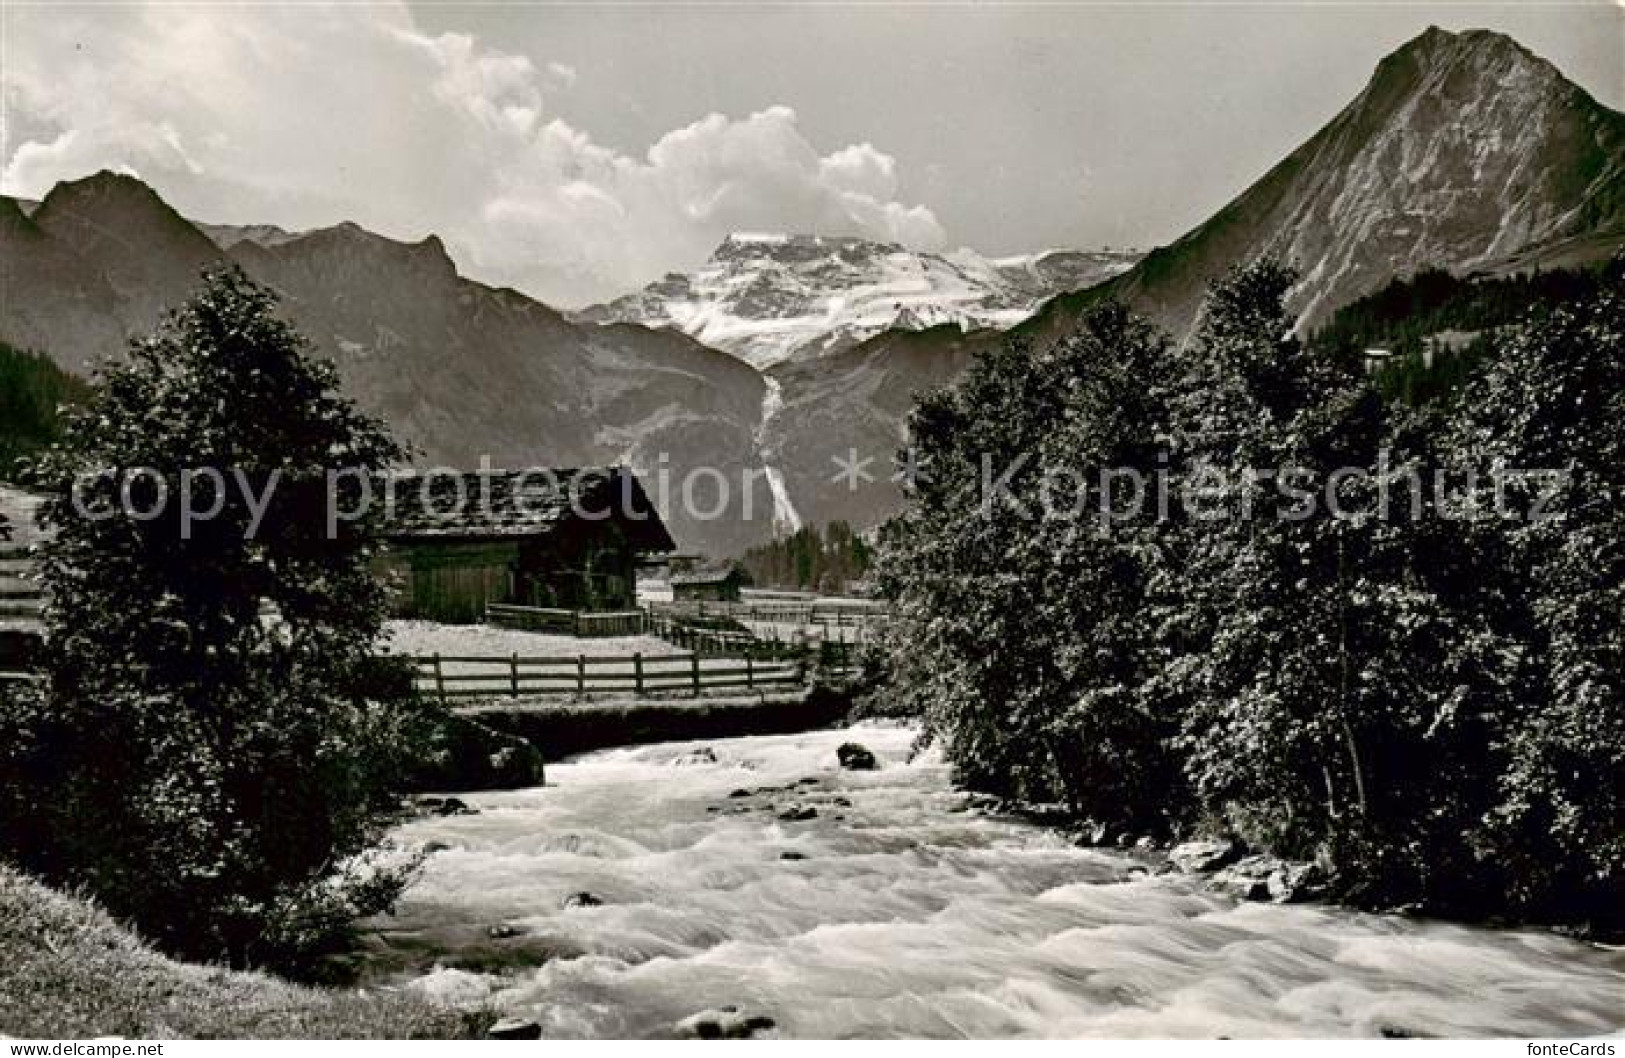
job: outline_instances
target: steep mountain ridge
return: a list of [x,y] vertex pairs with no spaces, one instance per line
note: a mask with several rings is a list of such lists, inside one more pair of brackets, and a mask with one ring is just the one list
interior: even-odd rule
[[1190,331],[1208,282],[1236,263],[1273,255],[1297,265],[1303,275],[1290,300],[1307,330],[1332,311],[1394,278],[1431,266],[1458,271],[1502,271],[1513,261],[1538,262],[1566,244],[1565,264],[1605,256],[1625,243],[1625,116],[1602,105],[1547,62],[1503,34],[1481,29],[1454,33],[1433,27],[1382,60],[1365,89],[1328,124],[1208,221],[1123,274],[1087,293],[1060,297],[1024,329],[1043,335],[1064,332],[1079,309],[1108,296],[1119,297],[1156,318],[1178,336]]
[[346,389],[367,411],[383,416],[427,463],[473,468],[485,457],[495,466],[627,463],[644,475],[655,499],[663,476],[672,483],[666,509],[674,533],[685,547],[731,554],[771,534],[771,518],[745,519],[737,485],[725,504],[707,488],[697,489],[702,513],[717,506],[717,519],[691,518],[676,501],[683,477],[696,467],[716,467],[736,483],[756,469],[754,438],[766,386],[754,369],[679,334],[629,326],[585,327],[514,291],[493,288],[462,278],[437,237],[404,244],[347,224],[282,238],[232,240],[228,254],[135,178],[104,173],[55,188],[30,219],[13,200],[0,200],[0,339],[45,352],[70,370],[87,374],[99,359],[119,356],[128,337],[152,330],[165,308],[183,300],[207,265],[230,259],[283,295],[283,312],[340,370]]

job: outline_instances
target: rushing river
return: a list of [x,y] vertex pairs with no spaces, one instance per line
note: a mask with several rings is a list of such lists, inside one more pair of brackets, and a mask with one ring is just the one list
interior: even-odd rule
[[[1177,876],[1149,876],[1130,858],[1078,848],[1046,829],[968,809],[934,754],[910,759],[911,731],[863,726],[849,731],[711,741],[611,750],[550,768],[548,788],[465,797],[480,813],[410,822],[400,837],[443,844],[380,937],[413,989],[537,1020],[554,1037],[660,1037],[690,1013],[727,1004],[775,1019],[779,1035],[799,1037],[1181,1036],[1202,1037],[1437,1035],[1567,1036],[1617,1031],[1625,1021],[1625,955],[1535,931],[1499,932],[1313,907],[1234,903]],[[881,759],[879,771],[843,772],[834,753],[842,741],[860,741]],[[589,893],[602,903],[566,907],[576,893]]]

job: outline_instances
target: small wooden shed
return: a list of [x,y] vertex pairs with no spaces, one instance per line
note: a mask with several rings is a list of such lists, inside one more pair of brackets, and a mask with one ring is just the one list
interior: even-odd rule
[[673,574],[670,580],[674,601],[682,602],[707,601],[738,602],[740,598],[740,589],[751,582],[749,575],[738,565]]
[[480,621],[488,604],[512,604],[586,611],[632,610],[636,607],[635,576],[640,559],[675,550],[673,539],[633,473],[623,467],[392,475],[389,479],[385,520],[386,549],[377,564],[392,586],[392,611],[398,616],[457,623]]

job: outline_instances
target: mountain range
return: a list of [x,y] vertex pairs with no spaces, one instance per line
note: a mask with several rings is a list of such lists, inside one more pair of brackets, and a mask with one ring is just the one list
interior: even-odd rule
[[1142,255],[1133,251],[1048,251],[1040,254],[989,260],[965,248],[942,256],[854,237],[738,233],[726,238],[703,267],[690,274],[672,273],[634,294],[579,311],[572,317],[585,323],[624,322],[674,328],[763,369],[791,360],[810,359],[847,348],[887,330],[921,330],[949,322],[965,330],[1006,329],[1028,318],[1041,303],[1058,294],[1090,287],[1131,267]]
[[[1063,334],[1088,307],[1110,296],[1125,300],[1182,337],[1192,330],[1207,283],[1234,264],[1273,254],[1291,260],[1303,276],[1290,297],[1306,331],[1344,303],[1424,267],[1493,272],[1596,259],[1625,247],[1625,116],[1605,107],[1507,36],[1485,31],[1430,30],[1382,60],[1365,90],[1318,132],[1197,229],[1150,254],[1064,252],[993,261],[970,253],[922,254],[879,243],[811,235],[733,236],[693,275],[674,275],[608,304],[566,315],[521,294],[462,277],[437,238],[403,244],[346,223],[316,231],[191,223],[136,178],[105,173],[58,185],[39,203],[0,198],[0,340],[44,352],[79,374],[150,328],[195,285],[201,268],[229,259],[281,293],[287,317],[339,366],[347,391],[421,450],[423,461],[457,466],[627,463],[642,475],[683,548],[733,555],[784,526],[841,518],[868,527],[899,505],[889,468],[914,392],[953,381],[978,350],[1017,334],[1041,341]],[[728,504],[711,503],[712,477],[683,505],[674,486],[697,467],[714,467],[736,484]],[[756,474],[749,504],[736,485]],[[840,460],[866,462],[839,479]]]

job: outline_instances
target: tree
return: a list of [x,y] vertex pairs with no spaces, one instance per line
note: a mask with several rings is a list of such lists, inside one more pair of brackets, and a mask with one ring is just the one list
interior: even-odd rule
[[415,720],[408,681],[374,660],[384,611],[382,588],[369,570],[377,518],[328,524],[330,474],[348,470],[353,481],[384,470],[402,456],[386,429],[338,395],[336,369],[307,355],[305,340],[275,315],[275,296],[234,268],[222,268],[151,337],[133,342],[124,361],[106,369],[87,404],[67,416],[62,440],[38,461],[34,476],[50,492],[41,519],[56,535],[42,549],[42,576],[52,601],[46,615],[48,697],[27,705],[11,761],[41,808],[4,822],[9,849],[24,865],[64,885],[82,885],[172,951],[239,962],[283,962],[356,916],[385,907],[404,880],[401,872],[368,863]]
[[[1531,316],[1504,337],[1487,369],[1467,387],[1450,435],[1456,469],[1476,475],[1478,508],[1493,511],[1493,491],[1501,490],[1505,512],[1472,523],[1482,577],[1506,586],[1502,622],[1533,669],[1517,709],[1509,712],[1498,735],[1505,762],[1494,778],[1494,806],[1475,833],[1484,860],[1498,867],[1510,906],[1519,914],[1584,921],[1618,930],[1625,925],[1625,486],[1625,258],[1615,258],[1595,288],[1547,313]],[[1510,481],[1496,472],[1517,472]]]
[[[1225,830],[1266,851],[1327,862],[1350,901],[1475,917],[1498,913],[1614,931],[1625,925],[1625,433],[1625,259],[1571,289],[1557,282],[1518,324],[1497,325],[1459,400],[1413,406],[1384,397],[1353,361],[1300,343],[1285,305],[1295,274],[1268,260],[1234,270],[1212,287],[1195,341],[1177,355],[1117,308],[1084,318],[1077,334],[1043,351],[1016,342],[977,361],[959,385],[919,401],[909,428],[929,473],[882,535],[877,574],[895,609],[883,655],[886,705],[918,715],[967,785],[1028,800],[1066,799],[1078,811],[1124,828]],[[1153,524],[1113,522],[1110,533],[1082,534],[1067,519],[1033,518],[1030,509],[1056,479],[1087,483],[1110,469],[1169,472],[1174,498]],[[996,502],[986,506],[984,455],[1008,472]],[[1434,276],[1421,289],[1458,285]]]
[[1212,470],[1221,514],[1188,522],[1181,562],[1186,652],[1175,667],[1190,693],[1184,709],[1186,768],[1207,810],[1253,843],[1287,855],[1320,855],[1338,868],[1351,895],[1387,903],[1431,899],[1475,875],[1463,833],[1486,804],[1474,776],[1490,766],[1490,717],[1505,708],[1515,680],[1478,605],[1475,584],[1449,556],[1461,535],[1439,513],[1424,484],[1438,461],[1434,423],[1403,408],[1387,409],[1355,368],[1305,347],[1292,333],[1284,302],[1295,276],[1264,261],[1234,272],[1212,288],[1180,419],[1190,455],[1189,481]]
[[1165,341],[1143,322],[1112,304],[1086,315],[1075,334],[1044,350],[1016,341],[980,357],[958,387],[923,398],[909,422],[916,460],[926,470],[906,511],[886,527],[876,561],[882,589],[894,602],[886,649],[891,681],[883,693],[919,713],[966,784],[1003,795],[1068,803],[1074,811],[1112,825],[1165,829],[1179,809],[1178,773],[1164,747],[1171,729],[1142,694],[1151,636],[1141,602],[1157,555],[1155,524],[1133,517],[1100,519],[1114,504],[1101,492],[1102,471],[1154,476],[1163,423]]

